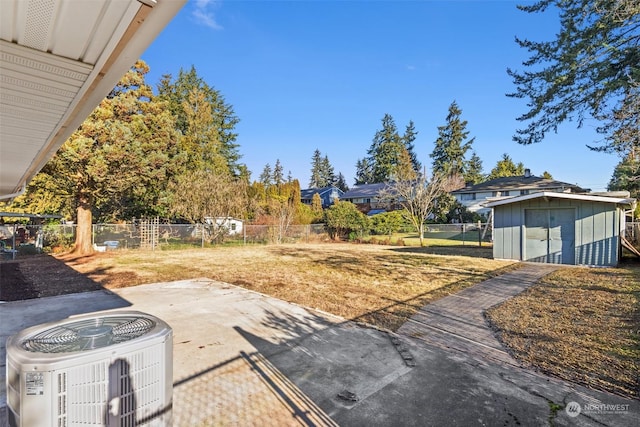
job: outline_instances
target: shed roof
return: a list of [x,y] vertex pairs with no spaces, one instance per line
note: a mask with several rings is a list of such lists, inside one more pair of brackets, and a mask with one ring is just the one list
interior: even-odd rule
[[493,207],[525,201],[539,198],[556,199],[566,199],[588,201],[603,203],[609,203],[631,207],[635,205],[637,199],[631,198],[625,198],[604,196],[584,194],[549,192],[539,192],[526,195],[512,197],[491,199],[489,202],[483,205],[487,207]]

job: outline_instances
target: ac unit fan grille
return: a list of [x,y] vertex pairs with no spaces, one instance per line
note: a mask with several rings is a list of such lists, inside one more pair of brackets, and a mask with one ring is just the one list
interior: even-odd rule
[[128,341],[141,336],[153,329],[157,325],[154,321],[145,317],[123,316],[115,316],[111,317],[101,317],[62,324],[33,334],[24,338],[21,344],[24,349],[31,352],[52,353],[62,353],[92,350]]

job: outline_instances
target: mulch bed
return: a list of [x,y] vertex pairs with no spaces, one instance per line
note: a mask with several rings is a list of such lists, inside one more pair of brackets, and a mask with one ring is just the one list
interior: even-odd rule
[[15,301],[98,290],[103,289],[101,285],[71,268],[62,261],[52,256],[43,254],[41,255],[27,256],[14,260],[0,261],[0,301]]

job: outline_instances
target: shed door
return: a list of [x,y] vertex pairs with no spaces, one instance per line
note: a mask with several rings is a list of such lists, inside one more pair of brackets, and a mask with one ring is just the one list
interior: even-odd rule
[[529,261],[562,264],[575,264],[575,209],[526,209],[525,214],[525,260]]

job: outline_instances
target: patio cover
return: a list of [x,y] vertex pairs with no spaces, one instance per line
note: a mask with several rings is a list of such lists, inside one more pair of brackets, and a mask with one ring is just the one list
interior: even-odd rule
[[23,192],[26,185],[41,169],[63,143],[108,93],[182,7],[187,0],[0,0],[0,200],[12,199]]

